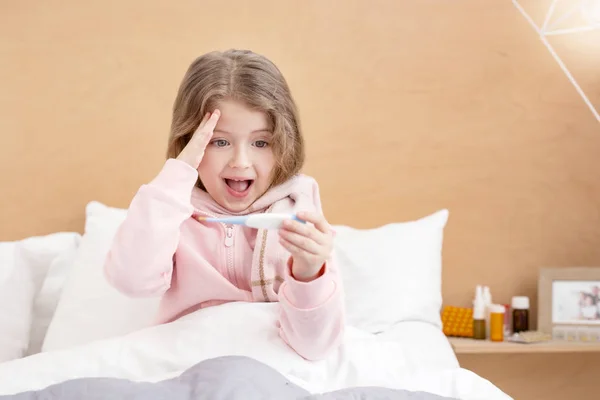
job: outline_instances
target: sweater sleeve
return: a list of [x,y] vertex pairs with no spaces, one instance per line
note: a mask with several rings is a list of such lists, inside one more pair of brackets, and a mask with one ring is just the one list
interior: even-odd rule
[[163,294],[170,286],[173,267],[173,258],[179,242],[181,224],[192,215],[191,194],[197,180],[197,171],[187,164],[175,159],[168,159],[159,174],[149,183],[141,186],[131,202],[125,219],[116,232],[105,261],[104,269],[106,278],[118,290],[130,296],[150,296]]
[[[320,360],[325,358],[340,345],[344,335],[345,313],[342,282],[338,267],[337,258],[334,251],[330,259],[326,261],[323,273],[313,281],[303,282],[294,279],[291,273],[291,259],[287,265],[284,280],[280,288],[280,296],[279,300],[281,308],[280,321],[280,334],[284,341],[302,357],[309,360]],[[315,182],[313,202],[316,210],[322,212],[318,189]]]

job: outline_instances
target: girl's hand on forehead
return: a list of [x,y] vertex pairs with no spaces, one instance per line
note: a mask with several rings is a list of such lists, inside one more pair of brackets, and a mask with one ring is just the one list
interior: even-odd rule
[[307,222],[306,225],[294,220],[287,220],[283,222],[283,227],[279,230],[280,238],[280,243],[291,253],[292,259],[292,266],[291,271],[294,278],[301,281],[310,281],[319,277],[326,262],[331,256],[333,249],[333,233],[329,225],[324,216],[318,213],[308,212],[299,212],[298,217]]
[[192,137],[188,143],[178,156],[177,159],[187,163],[195,169],[197,169],[201,162],[206,148],[213,134],[215,128],[220,116],[220,110],[216,110],[212,113],[206,113]]

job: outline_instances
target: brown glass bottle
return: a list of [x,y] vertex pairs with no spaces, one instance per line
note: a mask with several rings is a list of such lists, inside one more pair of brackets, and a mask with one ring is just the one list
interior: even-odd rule
[[513,323],[513,332],[516,333],[527,331],[529,330],[528,322],[529,318],[529,314],[528,309],[514,309],[513,312],[512,325]]
[[482,305],[475,305],[473,312],[473,339],[480,340],[486,340],[486,330],[485,309]]
[[485,319],[474,319],[473,322],[473,338],[477,340],[485,340],[486,338],[486,323]]
[[513,333],[517,333],[527,331],[529,330],[529,298],[522,296],[516,296],[512,298],[512,329]]

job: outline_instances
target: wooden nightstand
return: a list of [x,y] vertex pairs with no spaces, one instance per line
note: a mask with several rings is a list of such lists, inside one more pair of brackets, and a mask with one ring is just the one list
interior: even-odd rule
[[505,341],[503,342],[494,342],[487,340],[477,340],[466,338],[448,338],[456,354],[507,354],[544,353],[571,353],[594,352],[600,352],[600,342],[581,342],[559,341],[551,341],[545,342],[524,344]]
[[449,338],[450,343],[459,361],[461,367],[474,372],[493,383],[516,400],[540,399],[549,400],[558,400],[589,397],[590,393],[596,393],[600,387],[598,372],[600,368],[600,342],[584,342],[554,341],[526,344],[507,342],[495,342],[462,338]]

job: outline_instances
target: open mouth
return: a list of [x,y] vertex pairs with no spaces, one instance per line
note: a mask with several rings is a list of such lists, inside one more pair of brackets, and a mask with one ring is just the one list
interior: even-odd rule
[[241,195],[245,194],[249,190],[252,185],[254,181],[255,180],[248,180],[228,179],[224,179],[224,180],[226,184],[232,192]]

